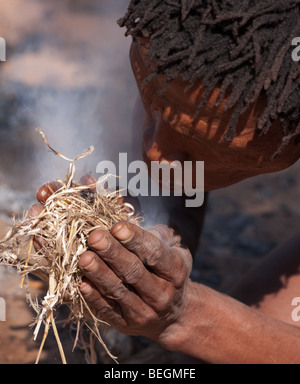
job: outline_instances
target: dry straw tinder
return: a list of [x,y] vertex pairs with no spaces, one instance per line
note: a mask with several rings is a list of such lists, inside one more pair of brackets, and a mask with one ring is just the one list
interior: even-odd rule
[[[91,153],[93,148],[78,156],[74,159],[69,159],[54,150],[47,141],[44,134],[40,131],[47,146],[56,154],[70,162],[70,168],[65,181],[58,180],[62,186],[47,199],[40,214],[32,218],[26,211],[21,221],[15,223],[4,239],[0,243],[0,264],[12,267],[16,267],[22,276],[20,285],[23,286],[29,274],[34,274],[48,282],[48,292],[40,302],[34,301],[29,292],[29,301],[37,314],[34,324],[34,339],[36,339],[42,324],[45,326],[43,338],[36,361],[38,363],[51,325],[55,335],[63,364],[67,362],[56,326],[54,312],[63,304],[67,304],[70,310],[70,316],[69,320],[76,324],[77,331],[74,344],[74,348],[83,325],[87,326],[102,344],[110,356],[116,361],[116,357],[111,355],[102,340],[98,326],[104,323],[101,319],[98,319],[93,311],[85,301],[79,289],[81,283],[82,275],[78,267],[79,258],[87,249],[87,239],[90,233],[96,229],[110,230],[113,224],[121,220],[126,220],[139,224],[139,218],[135,216],[133,207],[125,203],[120,204],[119,196],[116,192],[108,193],[104,187],[105,179],[99,180],[96,185],[79,185],[74,182],[75,168],[75,162]],[[33,247],[35,238],[42,245],[39,250]],[[98,194],[100,189],[104,194]]]

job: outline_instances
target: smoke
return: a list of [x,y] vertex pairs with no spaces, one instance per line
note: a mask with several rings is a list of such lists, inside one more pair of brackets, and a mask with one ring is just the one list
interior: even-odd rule
[[[31,95],[30,111],[27,109],[28,114],[35,127],[39,127],[45,134],[52,147],[69,158],[73,158],[80,154],[91,145],[95,146],[94,153],[77,164],[78,174],[82,176],[83,174],[94,172],[97,162],[104,156],[104,145],[101,139],[103,135],[104,126],[101,120],[101,114],[99,108],[99,96],[102,92],[98,89],[90,89],[68,91],[43,89]],[[63,179],[68,169],[68,163],[48,150],[41,137],[36,133],[32,133],[37,135],[35,142],[34,166],[36,170],[34,181],[36,185],[40,185],[46,181],[54,180],[59,177]]]
[[[119,153],[128,153],[129,161],[141,158],[141,122],[135,122],[133,131],[133,112],[138,92],[129,61],[130,38],[124,36],[124,32],[115,21],[124,14],[128,5],[128,0],[109,1],[105,0],[63,0],[59,2],[27,0],[26,15],[16,11],[24,6],[21,0],[0,3],[0,12],[5,24],[10,27],[2,33],[8,45],[7,60],[0,69],[0,214],[9,215],[12,211],[20,213],[35,202],[35,193],[38,187],[47,182],[58,178],[64,179],[69,167],[68,163],[48,150],[36,128],[41,128],[53,148],[68,157],[73,158],[82,153],[92,144],[95,148],[93,154],[77,162],[76,167],[77,181],[82,176],[90,173],[97,178],[96,167],[99,162],[104,160],[113,161],[117,166]],[[149,223],[166,222],[167,217],[164,211],[165,204],[154,198],[157,209],[153,209],[153,198],[141,199],[142,208]]]
[[[40,184],[58,178],[63,178],[68,169],[68,163],[50,153],[35,129],[38,127],[43,130],[52,147],[69,157],[75,157],[91,145],[95,147],[95,153],[77,163],[78,177],[86,173],[95,173],[97,163],[103,159],[114,160],[119,152],[130,152],[131,145],[130,141],[131,120],[133,108],[137,92],[128,57],[130,42],[115,22],[125,11],[129,1],[83,0],[54,2],[50,0],[39,2],[28,0],[27,5],[32,22],[30,26],[24,22],[26,14],[21,17],[12,11],[12,3],[8,10],[2,5],[4,17],[8,14],[11,32],[8,28],[5,38],[10,48],[6,63],[1,69],[1,76],[3,100],[8,100],[3,105],[1,117],[3,123],[0,130],[2,155],[0,180],[16,188],[35,191]],[[18,8],[20,0],[12,0],[13,5]],[[12,110],[8,117],[7,106]],[[6,150],[8,144],[10,149]]]

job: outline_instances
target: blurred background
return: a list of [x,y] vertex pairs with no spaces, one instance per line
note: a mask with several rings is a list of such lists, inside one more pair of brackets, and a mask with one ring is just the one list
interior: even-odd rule
[[[36,189],[46,181],[64,177],[68,164],[48,151],[36,129],[41,128],[54,148],[69,157],[75,157],[91,145],[96,146],[93,155],[78,163],[78,174],[94,173],[98,162],[102,160],[110,160],[117,162],[119,152],[126,152],[130,155],[136,138],[133,133],[132,118],[137,92],[128,57],[130,41],[116,23],[126,10],[129,0],[25,0],[2,0],[0,4],[0,34],[7,42],[7,62],[0,62],[0,233],[2,237],[10,226],[12,216],[20,215],[34,203]],[[259,176],[210,194],[203,234],[191,278],[224,292],[264,255],[279,243],[285,240],[299,229],[300,203],[299,163],[277,174]],[[19,289],[19,276],[13,272],[0,267],[0,297],[5,298],[7,305],[7,322],[0,322],[0,363],[33,363],[40,343],[32,342],[32,332],[28,327],[34,317],[26,302],[24,290]],[[146,341],[108,333],[107,337],[123,362],[174,362],[178,357]],[[61,328],[69,362],[86,362],[84,350],[77,349],[71,354],[72,340],[68,330]],[[55,341],[50,337],[46,344],[42,362],[55,363],[60,361]],[[30,285],[39,294],[43,288],[35,280]],[[108,362],[101,352],[102,362]]]

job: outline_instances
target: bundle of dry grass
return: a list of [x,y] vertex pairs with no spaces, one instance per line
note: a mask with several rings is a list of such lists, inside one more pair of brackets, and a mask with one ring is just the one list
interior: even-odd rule
[[[90,233],[96,229],[110,230],[113,224],[121,220],[129,220],[138,224],[139,219],[134,216],[134,210],[132,206],[126,203],[120,204],[118,194],[105,192],[102,196],[96,192],[96,185],[78,185],[74,182],[75,166],[76,160],[88,155],[94,149],[92,148],[74,159],[69,159],[51,148],[44,135],[40,132],[49,148],[57,154],[70,162],[70,169],[65,181],[59,180],[61,188],[53,193],[45,202],[42,212],[37,216],[31,217],[26,213],[21,221],[16,223],[0,243],[0,264],[16,267],[22,275],[21,286],[23,286],[25,278],[31,273],[36,275],[47,281],[49,285],[47,293],[41,303],[37,303],[30,299],[31,304],[37,313],[35,323],[34,338],[35,340],[43,322],[45,326],[44,335],[36,361],[38,363],[51,324],[52,326],[63,363],[67,363],[55,324],[54,311],[62,304],[67,304],[70,309],[70,320],[77,324],[77,333],[74,344],[76,345],[82,324],[85,324],[103,345],[109,355],[115,360],[116,358],[110,354],[102,340],[99,330],[99,325],[104,322],[97,318],[84,299],[79,289],[82,276],[78,266],[80,255],[87,250],[87,239]],[[33,248],[34,239],[38,239],[42,246],[38,251]],[[101,187],[104,180],[99,181]],[[99,193],[99,184],[97,189]]]

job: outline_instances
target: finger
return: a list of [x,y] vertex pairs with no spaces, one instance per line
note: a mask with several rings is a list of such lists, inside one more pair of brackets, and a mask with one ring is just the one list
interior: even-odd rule
[[138,256],[144,264],[151,268],[157,275],[162,277],[167,280],[172,281],[175,286],[181,286],[187,275],[190,275],[192,264],[192,258],[188,250],[178,247],[170,247],[156,235],[137,226],[131,223],[125,222],[121,222],[114,225],[111,230],[112,235],[118,240],[120,241],[125,248]]
[[42,212],[44,208],[42,204],[34,204],[30,209],[28,212],[28,216],[29,218],[33,218],[37,216]]
[[142,308],[135,305],[138,303],[133,303],[128,307],[122,307],[117,303],[112,300],[105,298],[101,294],[88,279],[84,279],[80,287],[81,292],[86,302],[96,312],[98,319],[105,321],[123,334],[139,335],[144,334],[140,329],[145,329],[145,325],[149,331],[149,325],[153,320],[153,319],[157,321],[157,315],[148,307],[144,305]]
[[89,281],[90,280],[104,298],[110,299],[118,303],[126,309],[132,306],[140,306],[141,308],[145,305],[135,292],[129,290],[119,278],[96,253],[87,250],[81,257],[79,263],[79,268]]
[[116,302],[104,298],[93,284],[88,279],[84,278],[80,286],[80,290],[85,300],[91,309],[95,311],[97,317],[101,320],[111,323],[112,318],[116,318],[121,319],[121,313],[120,306]]
[[38,201],[43,204],[44,204],[51,195],[59,189],[61,188],[61,184],[58,182],[54,181],[45,184],[37,190],[36,196]]
[[92,186],[89,188],[95,192],[96,190],[96,185],[97,181],[92,175],[86,175],[80,178],[80,184],[85,186],[90,185]]
[[[147,270],[141,260],[137,256],[126,249],[112,236],[107,231],[95,230],[89,237],[88,242],[90,247],[99,257],[105,261],[119,278],[120,280],[133,287],[146,303],[152,307],[158,302],[157,297],[160,296],[161,298],[160,302],[167,302],[167,297],[171,292],[169,291],[168,282]],[[156,307],[155,309],[161,309]]]

